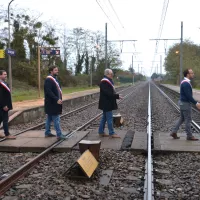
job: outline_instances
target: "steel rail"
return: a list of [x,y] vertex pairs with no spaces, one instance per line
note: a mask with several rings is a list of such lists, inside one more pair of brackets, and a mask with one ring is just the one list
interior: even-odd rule
[[[168,96],[166,96],[168,95],[164,93],[158,86],[153,83],[153,84],[163,95],[163,96],[167,97],[166,98],[170,103],[177,111],[178,112],[180,113],[180,107],[179,109],[178,105],[175,105],[177,104],[172,101],[174,100],[170,100],[172,99]],[[193,119],[191,123],[191,124],[196,131],[200,131],[200,127]]]
[[145,167],[146,167],[145,174],[144,192],[145,192],[144,196],[144,200],[152,200],[154,199],[153,195],[154,193],[153,180],[153,176],[152,155],[151,141],[152,136],[151,119],[151,96],[150,81],[149,84],[149,90],[148,107],[148,118],[147,135],[147,153],[148,153],[146,162]]
[[[85,109],[98,103],[98,100],[93,102],[89,104],[88,104],[76,109],[69,112],[61,115],[60,118],[66,117],[67,116],[71,116],[71,115],[84,110]],[[29,128],[23,130],[13,135],[16,136],[28,131],[37,129],[38,128],[45,125],[45,122],[41,122],[43,123],[40,123],[36,125]],[[134,86],[132,86],[127,88],[126,88],[118,92],[123,92],[131,88],[132,87]],[[6,140],[6,138],[2,138],[1,140],[0,138],[0,142],[2,142]]]
[[[164,88],[175,95],[180,96],[180,93],[174,90],[163,85],[160,86]],[[199,114],[200,114],[200,112],[196,107],[192,107],[192,110]]]
[[[4,179],[0,181],[0,196],[4,194],[9,188],[21,178],[25,176],[33,167],[49,153],[50,153],[53,148],[57,146],[64,141],[65,141],[65,138],[54,143],[49,147],[41,153],[31,160],[22,166],[7,177]],[[78,131],[82,130],[86,127],[92,122],[99,118],[102,114],[103,113],[100,113],[86,123],[79,127],[74,131],[73,132],[66,135],[66,139],[68,139],[74,134]],[[129,97],[133,92],[133,91],[128,94],[121,100],[118,102],[119,104]]]

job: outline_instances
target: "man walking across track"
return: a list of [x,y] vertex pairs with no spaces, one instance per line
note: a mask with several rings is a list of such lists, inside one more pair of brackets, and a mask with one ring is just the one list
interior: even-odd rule
[[59,139],[65,139],[65,137],[62,133],[60,126],[60,116],[59,116],[62,112],[62,91],[59,84],[58,80],[56,78],[58,75],[58,68],[55,66],[51,66],[49,69],[49,73],[50,73],[47,77],[44,84],[45,105],[45,112],[47,115],[47,117],[45,127],[45,137],[54,137],[55,135],[51,133],[51,132],[50,128],[52,120],[54,123],[54,127],[56,131],[57,137]]
[[181,138],[177,136],[177,132],[181,124],[185,121],[185,130],[187,134],[187,140],[191,140],[194,141],[199,140],[192,135],[191,126],[191,120],[192,122],[191,114],[192,110],[191,105],[191,103],[195,104],[198,109],[200,109],[200,103],[199,103],[195,100],[194,99],[192,93],[192,87],[190,82],[192,78],[193,80],[194,74],[192,70],[193,69],[187,69],[183,72],[184,76],[184,80],[181,82],[180,87],[180,98],[179,102],[180,110],[180,117],[179,119],[174,126],[170,135],[171,136],[175,139],[178,139]]
[[[113,81],[113,73],[111,69],[106,69],[104,72],[104,77],[101,81],[100,86],[100,94],[99,105],[99,109],[103,110],[103,115],[100,123],[99,130],[99,132],[98,130],[100,136],[105,137],[110,135],[111,138],[121,138],[114,132],[113,125],[113,117],[112,110],[116,110],[118,108],[117,104],[116,99],[120,99],[122,98],[118,95],[120,94],[116,94]],[[107,121],[108,128],[109,132],[109,135],[104,132],[106,121]]]
[[[16,139],[16,137],[11,135],[10,136],[8,125],[8,119],[9,119],[8,115],[8,111],[11,110],[12,110],[12,104],[11,93],[10,89],[5,81],[6,81],[7,77],[7,75],[6,71],[2,70],[0,70],[0,125],[3,121],[3,126],[4,132],[6,139]],[[5,136],[0,136],[3,137]]]

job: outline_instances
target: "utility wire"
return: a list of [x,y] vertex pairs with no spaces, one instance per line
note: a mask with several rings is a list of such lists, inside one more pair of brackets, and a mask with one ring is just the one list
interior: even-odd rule
[[[161,39],[160,38],[162,34],[164,24],[165,20],[168,7],[169,1],[170,0],[164,0],[163,5],[163,7],[161,17],[159,28],[158,35],[157,39]],[[156,39],[156,44],[155,49],[154,56],[152,64],[151,72],[152,74],[152,70],[153,68],[154,62],[158,48],[159,44],[159,40],[157,40]]]
[[111,7],[117,18],[119,22],[123,29],[124,29],[124,27],[116,12],[110,0],[108,0],[109,3]]
[[107,14],[106,13],[98,1],[99,0],[96,0],[97,3],[101,9],[108,19],[114,28],[117,32],[119,35],[119,33],[114,25]]

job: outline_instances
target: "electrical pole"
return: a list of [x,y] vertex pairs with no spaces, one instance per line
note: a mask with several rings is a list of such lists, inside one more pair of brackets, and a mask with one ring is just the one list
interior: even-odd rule
[[107,22],[105,25],[105,69],[107,69],[107,64],[108,66],[107,59]]
[[133,85],[134,83],[134,74],[133,61],[133,54],[132,56],[132,71],[133,81]]
[[160,73],[162,76],[162,55],[160,55]]
[[38,97],[40,98],[41,97],[40,92],[41,94],[41,85],[40,80],[41,82],[41,77],[40,72],[41,74],[40,65],[40,47],[38,43]]
[[183,64],[183,22],[181,22],[181,37],[180,41],[181,39],[180,44],[180,84],[182,80],[182,76]]
[[157,72],[156,73],[158,74],[158,63],[157,66],[157,71],[156,69]]
[[139,73],[139,63],[138,65],[138,75]]
[[181,84],[182,77],[183,63],[183,22],[181,22],[181,38],[179,39],[149,39],[152,40],[157,40],[155,41],[162,40],[166,41],[171,40],[179,40],[180,42],[180,82]]
[[66,70],[67,66],[67,48],[66,35],[66,28],[64,28],[64,46],[63,44],[64,50],[64,67]]
[[90,87],[92,87],[92,75],[93,61],[93,56],[92,56],[90,64]]
[[[11,55],[8,55],[8,64],[9,78],[9,86],[12,93],[12,74],[11,59]],[[8,47],[10,50],[10,4],[15,0],[11,0],[8,5]]]
[[99,38],[97,38],[96,43],[97,43],[96,46],[96,50],[97,62],[97,66],[99,62]]

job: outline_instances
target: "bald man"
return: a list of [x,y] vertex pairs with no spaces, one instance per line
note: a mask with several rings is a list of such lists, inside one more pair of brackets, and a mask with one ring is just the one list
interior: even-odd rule
[[[118,109],[116,99],[120,99],[121,98],[118,93],[117,95],[114,87],[113,76],[113,71],[110,69],[106,69],[104,72],[104,77],[101,81],[100,86],[100,91],[99,106],[98,108],[103,111],[103,115],[100,123],[99,130],[99,136],[104,137],[110,136],[112,138],[120,138],[115,132],[113,126],[113,115],[112,111]],[[109,133],[109,135],[104,132],[106,122],[107,122]]]

